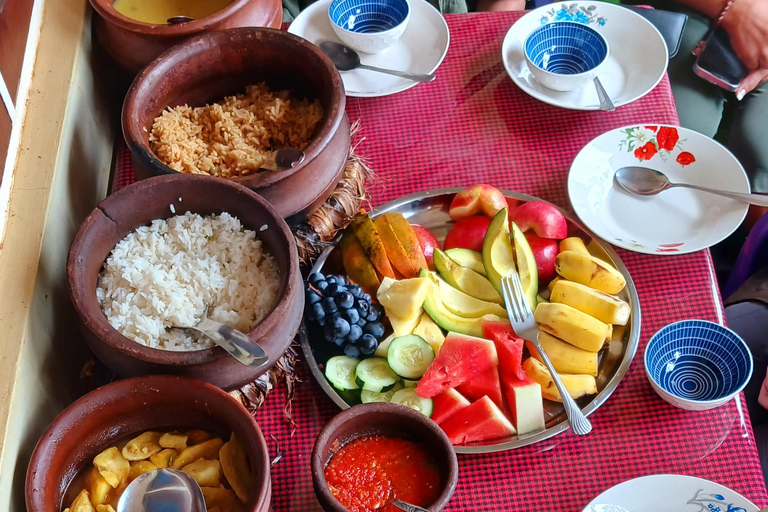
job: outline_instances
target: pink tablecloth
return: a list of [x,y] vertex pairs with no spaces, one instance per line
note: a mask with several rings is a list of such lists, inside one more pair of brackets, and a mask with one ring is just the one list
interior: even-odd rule
[[[579,511],[600,492],[624,480],[648,474],[677,473],[707,478],[733,488],[761,506],[768,505],[767,495],[748,418],[745,424],[734,401],[714,411],[699,413],[684,412],[668,405],[654,394],[644,374],[642,358],[647,339],[664,324],[693,317],[722,322],[722,307],[708,251],[682,256],[649,256],[618,250],[636,283],[642,307],[641,347],[625,378],[610,399],[592,417],[594,432],[582,438],[568,432],[537,445],[510,452],[460,457],[460,477],[456,493],[446,511],[556,510]],[[374,206],[410,193],[428,189],[481,182],[534,195],[568,208],[566,178],[571,160],[589,140],[608,130],[630,124],[677,124],[678,120],[667,78],[647,96],[612,113],[567,111],[540,103],[520,91],[506,75],[500,59],[500,46],[504,35],[519,13],[446,16],[451,32],[451,47],[435,81],[392,96],[374,99],[348,99],[347,112],[350,120],[361,120],[363,140],[357,151],[368,159],[380,178],[372,190]],[[315,510],[308,456],[321,426],[338,411],[301,364],[301,379],[292,408],[294,426],[285,421],[282,389],[273,393],[257,415],[273,456],[281,456],[272,469],[273,507],[277,512]],[[116,188],[134,180],[126,150],[119,157]]]

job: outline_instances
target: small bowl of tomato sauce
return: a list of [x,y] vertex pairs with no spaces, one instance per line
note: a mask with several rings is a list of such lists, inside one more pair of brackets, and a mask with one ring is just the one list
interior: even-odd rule
[[452,445],[440,427],[421,413],[403,406],[389,403],[370,403],[355,406],[335,416],[321,431],[315,443],[311,461],[314,489],[319,502],[325,512],[399,512],[392,502],[398,500],[422,507],[431,512],[440,511],[446,506],[455,491],[458,475],[458,461]]

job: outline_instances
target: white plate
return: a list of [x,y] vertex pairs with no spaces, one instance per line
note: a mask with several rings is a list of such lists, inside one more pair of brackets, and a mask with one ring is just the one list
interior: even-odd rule
[[[415,73],[433,73],[443,61],[449,46],[450,36],[448,27],[442,15],[425,0],[409,0],[411,11],[410,21],[403,36],[392,46],[377,54],[371,55],[361,54],[361,63],[373,66]],[[384,96],[400,92],[416,86],[417,82],[371,71],[357,69],[341,73],[347,96],[356,97],[375,97]],[[328,10],[331,0],[320,0],[310,6],[299,14],[289,27],[288,32],[304,38],[315,44],[327,40],[340,42],[334,33],[328,17]]]
[[633,102],[648,93],[659,83],[667,69],[668,53],[665,41],[656,28],[643,17],[621,6],[597,1],[559,2],[533,10],[515,22],[505,36],[502,46],[502,58],[505,69],[516,85],[529,95],[543,102],[559,107],[577,110],[599,110],[598,96],[591,81],[577,90],[565,92],[554,91],[541,86],[530,73],[524,57],[523,42],[535,28],[550,21],[579,21],[587,24],[601,33],[609,43],[609,57],[598,72],[598,76],[616,107]]
[[603,239],[622,248],[647,254],[683,254],[707,248],[723,240],[739,226],[746,215],[749,206],[745,203],[690,189],[674,188],[653,196],[637,196],[627,192],[614,182],[615,170],[627,166],[644,166],[663,172],[672,181],[746,193],[751,192],[748,178],[741,164],[727,149],[708,137],[686,128],[663,126],[633,126],[616,129],[600,135],[581,150],[572,163],[568,178],[568,193],[575,212],[586,226]]
[[731,489],[707,480],[694,477],[678,475],[653,475],[630,480],[619,484],[604,492],[589,504],[582,512],[708,512],[712,511],[733,512],[758,512],[758,507],[748,500]]

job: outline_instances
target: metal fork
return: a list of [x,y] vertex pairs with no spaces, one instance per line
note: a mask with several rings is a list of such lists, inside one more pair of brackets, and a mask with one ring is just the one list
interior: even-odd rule
[[573,431],[579,435],[587,435],[592,429],[592,425],[568,392],[538,340],[539,330],[530,307],[524,293],[518,273],[514,273],[510,276],[503,277],[501,281],[504,301],[510,322],[516,333],[523,338],[532,342],[550,373],[563,401],[564,408]]
[[605,90],[602,84],[596,75],[593,80],[599,98],[600,104],[600,110],[607,111],[614,111],[615,107],[609,96]]

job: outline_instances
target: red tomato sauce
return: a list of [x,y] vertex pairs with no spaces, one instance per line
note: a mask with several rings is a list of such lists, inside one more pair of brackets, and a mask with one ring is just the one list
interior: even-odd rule
[[390,503],[395,500],[399,500],[426,508],[435,502],[441,491],[440,473],[433,458],[423,446],[405,439],[383,436],[370,436],[357,439],[342,447],[331,459],[325,470],[325,475],[329,488],[336,499],[351,512],[396,512],[400,510]]

